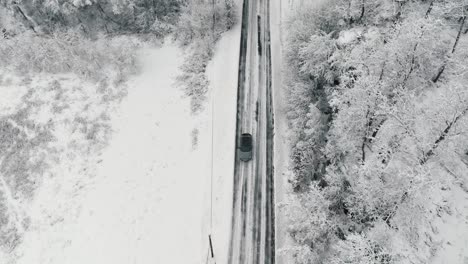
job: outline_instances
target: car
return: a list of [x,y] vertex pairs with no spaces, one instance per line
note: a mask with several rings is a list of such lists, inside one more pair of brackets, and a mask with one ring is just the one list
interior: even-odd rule
[[248,133],[243,133],[240,138],[239,153],[239,159],[242,161],[246,162],[251,160],[252,158],[252,154],[253,144],[252,135]]

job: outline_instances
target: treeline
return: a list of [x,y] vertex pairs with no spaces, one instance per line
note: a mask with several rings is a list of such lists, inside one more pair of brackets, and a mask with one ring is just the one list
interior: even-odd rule
[[44,36],[28,33],[23,33],[11,38],[4,39],[0,44],[0,67],[15,72],[24,76],[40,73],[48,73],[52,74],[63,73],[73,73],[82,78],[93,82],[108,81],[118,84],[124,82],[128,76],[135,74],[139,69],[136,56],[137,48],[141,46],[142,42],[138,38],[130,36],[115,36],[111,38],[105,38],[103,37],[93,40],[86,38],[74,31],[67,31]]
[[468,6],[465,0],[422,0],[418,1],[364,0],[332,0],[319,6],[304,5],[291,16],[287,25],[286,62],[286,86],[288,90],[288,116],[292,133],[292,150],[291,159],[294,176],[291,183],[296,194],[286,207],[290,218],[290,233],[297,246],[291,249],[297,263],[426,263],[437,254],[440,238],[432,223],[450,210],[450,202],[446,198],[452,190],[466,185],[462,177],[468,173],[468,99],[466,63],[468,52],[466,17]]
[[[0,0],[0,41],[0,52],[5,56],[1,63],[6,64],[14,60],[13,65],[23,64],[28,67],[21,69],[47,70],[56,69],[52,72],[63,72],[68,70],[84,75],[96,75],[105,60],[101,61],[101,55],[110,58],[114,55],[106,56],[106,50],[94,51],[91,46],[102,47],[103,38],[113,43],[122,43],[121,50],[112,49],[119,55],[128,52],[128,59],[119,58],[126,62],[133,61],[138,43],[135,38],[143,40],[161,40],[172,33],[172,39],[186,51],[186,59],[181,68],[181,73],[176,82],[191,99],[193,113],[198,112],[202,109],[208,87],[208,81],[205,73],[206,67],[213,54],[215,45],[222,33],[232,28],[237,21],[237,11],[233,0],[198,1],[178,0],[55,0],[22,1]],[[21,61],[22,58],[31,56],[33,62],[30,66],[27,60]],[[134,69],[126,69],[119,67],[120,72],[134,72]],[[113,60],[121,65],[120,60]],[[112,40],[115,36],[119,40]],[[74,61],[80,65],[73,65]],[[133,48],[128,44],[134,44]],[[114,48],[113,44],[108,45]]]
[[[36,1],[28,0],[19,1],[3,0],[0,3],[4,10],[3,15],[19,21],[25,29],[31,30],[37,33],[50,33],[59,30],[66,30],[74,28],[88,35],[99,33],[104,31],[108,34],[122,34],[151,33],[159,35],[163,35],[169,32],[171,28],[175,25],[182,6],[186,0],[137,0],[133,1],[119,0],[40,0]],[[4,27],[5,31],[17,31],[19,28]]]
[[21,74],[42,72],[49,73],[74,73],[87,80],[98,81],[104,80],[116,82],[124,81],[127,76],[137,72],[136,53],[139,47],[148,40],[160,40],[173,31],[177,24],[184,1],[174,0],[129,1],[109,0],[43,0],[36,1],[28,0],[20,1],[0,0],[0,53],[2,57],[0,61],[0,66],[11,71],[16,71]]
[[179,19],[177,28],[174,32],[175,38],[178,42],[186,51],[186,58],[181,68],[181,73],[177,79],[178,84],[191,99],[191,107],[192,113],[197,114],[202,110],[205,102],[208,89],[209,82],[206,75],[206,68],[214,53],[215,45],[223,33],[231,29],[238,22],[238,13],[234,0],[217,0],[215,1],[194,1],[189,3],[183,7],[181,15]]

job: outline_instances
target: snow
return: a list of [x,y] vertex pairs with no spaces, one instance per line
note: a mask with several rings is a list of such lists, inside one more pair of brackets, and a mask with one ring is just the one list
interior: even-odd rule
[[282,83],[283,79],[283,45],[286,35],[283,31],[289,16],[293,14],[295,10],[304,5],[309,5],[316,6],[325,2],[321,0],[307,1],[301,0],[275,0],[271,2],[271,18],[270,25],[271,29],[272,67],[272,80],[273,94],[275,135],[274,136],[274,158],[275,180],[275,203],[276,207],[275,214],[275,222],[276,232],[275,236],[276,256],[276,263],[293,263],[292,256],[287,254],[288,248],[292,247],[294,243],[288,233],[288,222],[286,214],[282,208],[292,194],[291,186],[288,181],[293,173],[290,168],[289,157],[290,153],[289,130],[286,112],[286,90]]
[[[239,60],[240,38],[240,23],[232,29],[225,33],[217,44],[214,57],[207,68],[207,72],[210,83],[210,89],[211,93],[209,106],[207,106],[209,114],[213,113],[213,154],[213,205],[213,228],[211,232],[213,240],[216,263],[227,263],[231,225],[233,190],[234,156],[235,152],[235,143],[237,100],[238,66]],[[210,116],[207,120],[211,120]]]
[[286,1],[281,0],[271,1],[271,17],[270,26],[271,30],[272,70],[272,80],[274,113],[274,124],[275,128],[274,141],[274,157],[275,179],[275,228],[276,263],[287,263],[292,262],[291,257],[282,253],[284,248],[292,244],[287,231],[287,221],[286,216],[279,206],[286,201],[291,191],[288,183],[288,179],[290,174],[289,163],[289,152],[288,127],[286,113],[286,106],[285,91],[282,81],[282,60],[283,56],[282,49],[283,41],[282,25],[292,7],[286,8],[292,4],[289,0],[286,7]]
[[348,45],[362,37],[363,33],[363,28],[353,28],[353,29],[341,31],[338,38],[337,43],[342,46]]
[[[327,0],[275,0],[281,2],[281,6],[282,14],[287,16],[288,15],[298,9],[306,5],[315,6],[322,4],[327,3]],[[287,19],[287,17],[283,17],[283,19]]]
[[[192,149],[191,132],[195,122],[190,113],[189,102],[173,85],[173,78],[181,61],[179,50],[169,45],[158,49],[145,50],[141,55],[144,65],[144,72],[129,83],[129,93],[118,112],[112,113],[112,127],[115,132],[108,146],[102,155],[96,159],[95,170],[90,163],[86,169],[76,168],[71,164],[62,164],[53,169],[64,177],[46,178],[31,209],[31,226],[18,250],[16,263],[23,264],[124,263],[201,263],[206,256],[203,230],[205,201],[204,194],[208,192],[205,179],[208,167],[208,145],[202,135],[199,140],[199,149]],[[96,171],[97,175],[84,180],[87,169]]]
[[0,117],[3,116],[14,113],[16,109],[21,103],[22,97],[26,92],[26,88],[20,85],[21,82],[17,76],[8,73],[1,70],[0,75],[0,89],[1,93],[0,102]]
[[[464,189],[454,185],[447,188],[447,197],[433,197],[435,200],[439,198],[450,205],[445,205],[440,216],[436,216],[430,223],[431,230],[424,230],[425,237],[421,236],[421,240],[428,239],[436,245],[430,253],[436,255],[428,263],[436,264],[451,263],[468,263],[468,214],[466,184],[463,184]],[[273,82],[275,94],[275,162],[276,184],[276,201],[277,207],[287,200],[290,191],[287,179],[290,172],[287,167],[288,153],[287,138],[287,130],[284,114],[281,108],[285,103],[281,81],[281,70],[274,68],[281,64],[275,61],[281,60],[281,47],[275,44],[280,42],[275,34],[279,34],[280,38],[286,36],[281,32],[282,28],[278,24],[287,19],[288,13],[306,4],[315,5],[324,3],[324,1],[282,0],[274,0],[272,4],[272,32]],[[277,238],[277,263],[293,263],[289,255],[281,255],[281,251],[287,253],[287,248],[293,246],[293,241],[288,239],[287,228],[287,221],[281,210],[277,208],[276,214]],[[364,32],[362,28],[358,28],[341,32],[338,41],[339,45],[348,45],[363,35],[367,38],[374,38],[377,29],[371,28]],[[463,166],[463,171],[456,174],[467,182],[468,178],[463,173],[467,168]],[[443,173],[433,173],[448,179],[453,176]],[[417,252],[423,256],[426,252],[422,246]],[[441,96],[435,96],[436,100],[440,101]]]
[[[50,105],[44,104],[34,116],[38,123],[47,122],[52,116],[56,117],[54,135],[58,140],[49,146],[63,151],[58,162],[46,173],[31,204],[25,207],[30,221],[29,228],[22,233],[22,242],[8,259],[0,254],[5,263],[17,264],[130,263],[172,263],[177,264],[204,263],[209,255],[208,235],[212,236],[216,263],[226,263],[232,211],[233,169],[234,164],[236,103],[240,25],[232,30],[224,34],[216,47],[215,56],[208,66],[207,73],[210,80],[210,99],[203,112],[196,116],[191,115],[189,100],[173,84],[183,57],[179,49],[170,44],[157,48],[148,48],[140,52],[143,71],[127,83],[128,94],[117,107],[102,106],[99,100],[93,100],[96,87],[92,86],[75,89],[73,83],[79,81],[70,77],[63,80],[60,89],[66,89],[66,100],[71,102],[62,112],[64,116],[55,116]],[[82,153],[74,151],[76,145],[86,144],[83,135],[74,133],[70,126],[70,119],[77,113],[90,120],[96,120],[104,111],[109,116],[112,135],[103,151]],[[9,81],[3,77],[2,89],[9,97],[8,103],[2,104],[2,110],[14,111],[25,91],[18,89],[17,80]],[[46,88],[51,78],[39,78],[33,82],[44,88],[44,102],[52,100],[55,94]]]
[[440,245],[436,253],[436,254],[430,262],[432,264],[457,263],[463,264],[468,263],[468,194],[458,186],[451,186],[451,190],[450,197],[445,198],[450,202],[448,212],[447,214],[443,214],[441,218],[437,218],[433,223],[432,231],[436,234],[440,234],[440,236],[436,238]]

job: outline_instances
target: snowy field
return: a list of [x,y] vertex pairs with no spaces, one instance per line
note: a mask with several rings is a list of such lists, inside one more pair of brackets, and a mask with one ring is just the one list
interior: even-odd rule
[[[95,157],[78,157],[72,162],[60,162],[51,170],[62,177],[46,177],[26,213],[30,216],[30,226],[22,235],[22,242],[6,262],[18,264],[128,263],[204,263],[208,256],[208,234],[212,233],[217,258],[224,259],[228,243],[232,197],[232,175],[233,165],[237,76],[238,39],[239,29],[237,28],[225,34],[218,46],[217,52],[209,67],[209,76],[211,80],[211,98],[205,110],[198,116],[191,115],[189,101],[173,84],[183,57],[179,49],[168,45],[158,49],[148,49],[141,52],[143,72],[128,82],[128,94],[117,108],[110,113],[110,122],[113,133],[107,147]],[[213,220],[210,219],[211,198],[213,198]],[[214,166],[211,170],[211,150],[213,150]],[[214,181],[210,181],[212,170]],[[198,131],[194,137],[194,128]]]
[[[160,49],[146,51],[141,55],[144,60],[144,70],[142,74],[130,81],[128,97],[124,99],[121,108],[112,118],[112,127],[115,132],[96,169],[97,174],[85,189],[68,197],[49,197],[55,191],[47,189],[48,185],[60,188],[60,183],[44,184],[36,203],[36,207],[72,207],[57,212],[64,220],[52,225],[44,224],[50,216],[39,209],[34,211],[32,228],[24,237],[24,243],[19,251],[21,255],[17,263],[191,263],[200,263],[202,256],[201,244],[202,236],[201,222],[203,210],[203,195],[207,190],[202,179],[206,169],[206,154],[203,148],[193,150],[190,134],[193,124],[187,99],[181,99],[181,93],[172,87],[173,78],[177,71],[181,56],[176,48],[166,46]],[[56,182],[69,177],[54,179]],[[179,253],[182,248],[185,254]]]

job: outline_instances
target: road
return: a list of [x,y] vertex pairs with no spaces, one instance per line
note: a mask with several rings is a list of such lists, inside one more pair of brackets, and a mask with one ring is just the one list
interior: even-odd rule
[[[234,173],[233,207],[230,245],[228,260],[229,264],[243,264],[274,263],[275,250],[274,239],[275,235],[274,218],[273,138],[273,113],[271,83],[270,13],[270,0],[244,0],[243,6],[239,68],[236,135],[236,149]],[[237,147],[239,143],[239,135],[243,133],[251,133],[254,139],[253,158],[250,162],[241,162],[237,155]]]

